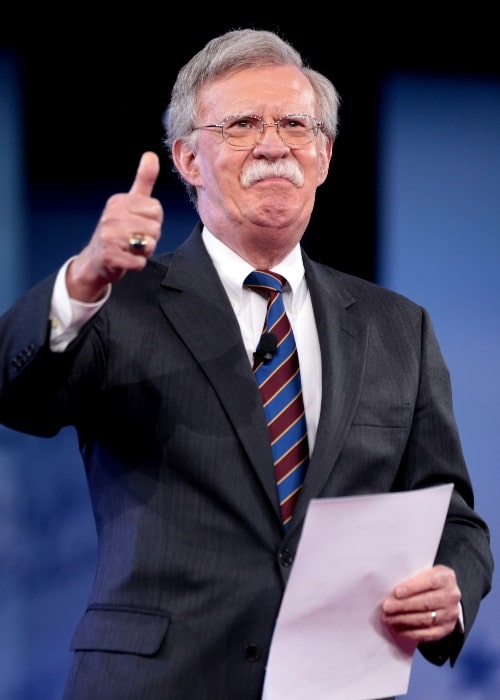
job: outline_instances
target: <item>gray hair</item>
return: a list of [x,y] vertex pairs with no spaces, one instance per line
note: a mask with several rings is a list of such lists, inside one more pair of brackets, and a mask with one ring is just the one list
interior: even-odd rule
[[[173,142],[180,138],[195,145],[198,132],[192,132],[197,122],[197,101],[200,90],[208,82],[241,69],[273,65],[293,65],[302,71],[311,84],[316,96],[319,112],[316,117],[324,123],[323,133],[333,141],[337,133],[340,98],[336,89],[330,80],[320,73],[307,66],[298,51],[275,33],[263,30],[247,29],[241,29],[230,31],[209,41],[179,72],[171,94],[171,99],[164,117],[165,134],[164,143],[171,156]],[[184,182],[191,200],[196,205],[196,189],[188,183]]]

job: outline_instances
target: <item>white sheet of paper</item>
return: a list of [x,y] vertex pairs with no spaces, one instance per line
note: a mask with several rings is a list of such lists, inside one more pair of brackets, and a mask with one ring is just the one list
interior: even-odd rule
[[416,491],[325,499],[314,499],[310,502],[296,556],[276,623],[267,666],[263,700],[368,700],[407,693],[415,644],[403,649],[392,641],[380,620],[379,605],[398,583],[433,565],[454,485],[446,484]]

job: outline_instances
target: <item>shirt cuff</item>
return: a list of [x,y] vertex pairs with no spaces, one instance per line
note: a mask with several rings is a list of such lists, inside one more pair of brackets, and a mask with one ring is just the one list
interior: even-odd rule
[[87,303],[72,299],[69,295],[66,283],[66,273],[68,266],[76,256],[73,256],[62,266],[58,273],[55,281],[51,303],[50,316],[50,349],[55,352],[63,352],[69,344],[78,334],[80,330],[99,310],[109,298],[111,291],[111,284],[109,284],[104,297],[97,302]]

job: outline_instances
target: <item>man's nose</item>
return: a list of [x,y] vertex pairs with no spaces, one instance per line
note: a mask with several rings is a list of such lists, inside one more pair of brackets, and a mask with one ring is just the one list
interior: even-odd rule
[[259,149],[260,146],[263,150],[269,149],[278,150],[281,152],[288,149],[288,147],[281,138],[277,122],[264,122],[262,125],[262,131],[255,148]]

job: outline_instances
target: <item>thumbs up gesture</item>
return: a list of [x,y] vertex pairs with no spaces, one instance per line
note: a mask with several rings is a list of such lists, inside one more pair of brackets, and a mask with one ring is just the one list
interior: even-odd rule
[[137,271],[143,269],[149,256],[153,254],[160,236],[163,219],[163,210],[159,201],[151,195],[159,173],[159,158],[154,152],[145,152],[142,156],[132,185],[128,193],[115,194],[108,199],[94,232],[89,242],[68,267],[66,282],[70,297],[85,302],[94,302],[103,296],[109,284],[117,281],[129,271]]

